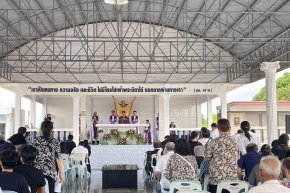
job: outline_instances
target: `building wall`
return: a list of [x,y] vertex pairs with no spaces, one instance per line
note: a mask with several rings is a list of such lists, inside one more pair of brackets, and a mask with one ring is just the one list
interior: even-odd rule
[[197,107],[196,103],[197,101],[197,97],[191,96],[175,96],[170,99],[170,122],[174,122],[179,128],[196,128],[197,126]]
[[66,96],[48,96],[46,100],[47,108],[46,112],[52,115],[52,120],[54,123],[54,128],[58,129],[61,128],[72,128],[73,126],[73,101],[72,97]]
[[[238,112],[228,112],[228,117],[230,121],[231,127],[231,132],[232,134],[236,133],[239,128],[240,130],[240,123],[243,121],[249,121],[250,124],[252,129],[255,129],[257,134],[260,138],[263,143],[266,143],[267,137],[267,129],[266,131],[267,121],[266,112],[261,112],[257,111],[255,112],[242,111]],[[279,135],[285,132],[286,128],[285,127],[285,115],[290,114],[290,111],[289,113],[285,112],[278,112],[278,135]],[[237,120],[239,120],[239,122],[237,125]]]

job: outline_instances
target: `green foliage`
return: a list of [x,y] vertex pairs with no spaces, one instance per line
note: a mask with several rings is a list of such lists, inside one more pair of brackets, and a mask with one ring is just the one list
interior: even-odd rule
[[[202,115],[202,127],[204,127],[208,128],[209,127],[207,123],[207,119]],[[212,117],[212,119],[213,123],[217,123],[217,114],[213,114]]]
[[217,114],[213,114],[212,121],[213,119],[213,123],[217,123],[218,119],[217,121]]
[[208,127],[207,120],[202,114],[202,127],[206,127],[207,128]]
[[[277,101],[290,101],[290,73],[286,72],[282,77],[278,78],[276,82],[277,88],[277,93],[276,91],[277,97]],[[253,101],[266,101],[266,88],[264,87],[253,97]]]

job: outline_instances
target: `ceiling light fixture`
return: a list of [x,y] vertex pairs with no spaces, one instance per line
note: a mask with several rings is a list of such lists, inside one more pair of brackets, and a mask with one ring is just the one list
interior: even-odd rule
[[104,0],[105,3],[113,5],[124,5],[129,3],[129,0]]

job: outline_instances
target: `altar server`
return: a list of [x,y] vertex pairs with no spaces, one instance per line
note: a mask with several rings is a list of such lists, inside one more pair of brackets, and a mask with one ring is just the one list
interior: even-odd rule
[[97,141],[97,145],[99,140],[98,137],[98,127],[96,126],[97,122],[98,124],[99,118],[97,114],[97,112],[94,112],[94,113],[92,117],[92,127],[93,131],[91,132],[93,132],[92,139],[92,144],[95,144],[95,141]]
[[137,114],[137,111],[134,110],[133,113],[132,117],[131,115],[130,123],[133,124],[138,124],[139,122],[139,118]]
[[[139,124],[139,118],[137,114],[137,110],[136,112],[134,109],[133,114],[130,119],[130,123],[133,124]],[[136,127],[136,132],[137,136],[139,133],[139,129],[140,128]]]
[[144,131],[145,143],[148,144],[152,144],[152,136],[151,129],[151,125],[149,121],[150,120],[146,120],[146,124],[148,124],[148,126],[146,126]]
[[112,110],[111,113],[112,113],[109,118],[108,121],[109,124],[118,124],[119,120],[119,119],[116,115],[116,114],[115,110]]

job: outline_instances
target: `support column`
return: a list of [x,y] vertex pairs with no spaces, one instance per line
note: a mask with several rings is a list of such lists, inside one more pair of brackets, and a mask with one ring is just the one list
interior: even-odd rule
[[210,96],[207,96],[207,120],[208,128],[209,128],[213,121],[212,116],[212,100]]
[[[158,130],[160,127],[159,125],[159,128],[158,127],[157,118],[155,117],[159,117],[159,96],[157,95],[155,96],[154,97],[154,121],[152,123],[152,129],[150,130],[154,131],[153,136],[153,138],[154,142],[158,140],[159,140],[159,130],[157,132],[157,128]],[[158,121],[160,122],[159,119]]]
[[84,96],[80,98],[80,139],[82,140],[87,139],[86,132],[86,96]]
[[202,125],[202,121],[201,106],[200,101],[198,97],[196,97],[196,122],[197,120],[196,125],[196,126],[199,130],[200,129]]
[[266,90],[266,99],[267,125],[267,135],[268,143],[271,143],[273,140],[278,138],[277,116],[277,108],[276,87],[276,70],[280,68],[279,61],[275,62],[262,62],[260,70],[265,72]]
[[36,97],[34,94],[31,98],[30,114],[30,123],[29,127],[32,129],[35,128],[36,114]]
[[73,134],[75,143],[78,144],[79,142],[80,133],[79,130],[79,122],[80,106],[80,97],[78,96],[73,96]]
[[46,116],[47,112],[47,99],[44,95],[43,99],[43,103],[42,116],[43,120],[45,116]]
[[[92,96],[85,96],[86,100],[86,107],[85,111],[86,113],[86,137],[87,139],[91,139],[92,129],[92,123],[91,121],[93,112],[92,114]],[[97,112],[99,116],[100,122],[101,122],[100,116],[100,112]]]
[[14,117],[14,125],[13,129],[14,127],[12,134],[13,134],[17,133],[18,127],[19,129],[21,122],[20,124],[21,120],[21,94],[20,94],[16,92],[15,93],[15,102]]
[[221,118],[223,118],[227,119],[227,90],[225,86],[223,90],[223,91],[220,96],[221,102]]
[[5,133],[5,140],[6,140],[13,135],[12,120],[12,114],[10,113],[8,114],[6,114],[6,118]]
[[163,140],[166,135],[169,135],[169,113],[170,97],[167,95],[162,95],[164,96],[159,96],[159,139],[162,140]]

